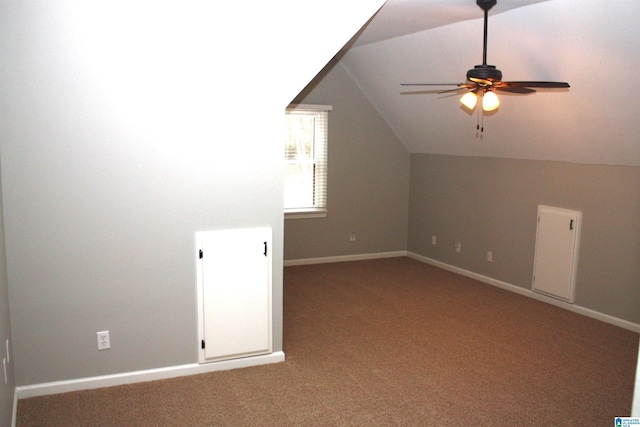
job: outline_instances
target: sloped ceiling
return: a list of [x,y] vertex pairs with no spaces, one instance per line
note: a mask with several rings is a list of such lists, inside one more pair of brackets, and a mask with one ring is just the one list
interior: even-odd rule
[[[466,20],[477,19],[482,11],[478,8],[470,7],[470,0],[388,0],[384,5],[360,32],[354,40],[354,46],[359,46],[376,42]],[[497,14],[511,9],[549,0],[506,0],[498,3],[491,10],[491,14]]]
[[431,89],[400,87],[401,82],[464,82],[467,69],[482,63],[483,13],[473,0],[388,0],[341,56],[341,63],[410,152],[563,161],[581,163],[640,166],[640,96],[635,82],[640,74],[640,31],[637,26],[640,4],[637,0],[620,0],[604,4],[597,0],[501,1],[490,11],[487,62],[502,70],[504,80],[548,80],[570,82],[571,89],[543,90],[528,95],[500,94],[501,106],[497,111],[483,116],[484,134],[476,131],[478,116],[463,109],[458,101],[460,94],[435,94]]

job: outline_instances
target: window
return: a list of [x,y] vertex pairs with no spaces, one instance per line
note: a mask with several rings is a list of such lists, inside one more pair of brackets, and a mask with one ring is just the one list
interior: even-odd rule
[[285,157],[285,218],[296,218],[325,217],[327,210],[327,165],[328,137],[328,113],[333,107],[320,105],[300,105],[290,105],[286,112]]

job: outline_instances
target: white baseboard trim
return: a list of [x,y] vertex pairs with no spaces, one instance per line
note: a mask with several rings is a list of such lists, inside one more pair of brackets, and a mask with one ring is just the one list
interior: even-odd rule
[[211,372],[241,368],[281,362],[285,360],[285,353],[281,351],[265,355],[201,364],[190,364],[130,372],[70,380],[45,383],[16,387],[14,402],[14,421],[15,419],[18,399],[91,389],[165,379]]
[[18,400],[19,398],[17,389],[14,389],[14,394],[13,407],[12,416],[11,427],[16,427],[17,421],[17,414]]
[[539,294],[527,289],[460,268],[414,253],[408,251],[407,256],[413,259],[480,281],[531,298],[586,316],[630,330],[634,332],[640,333],[640,325],[583,307]]
[[408,251],[395,251],[391,252],[387,252],[351,255],[325,257],[301,259],[287,260],[284,261],[284,267],[291,266],[317,264],[340,262],[364,260],[398,257],[403,257],[408,255]]

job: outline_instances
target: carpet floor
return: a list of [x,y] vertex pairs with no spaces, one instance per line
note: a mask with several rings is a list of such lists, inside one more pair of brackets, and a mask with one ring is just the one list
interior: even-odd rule
[[284,271],[284,363],[19,400],[17,426],[475,426],[611,426],[615,416],[630,416],[639,334],[403,257],[397,258],[290,267]]

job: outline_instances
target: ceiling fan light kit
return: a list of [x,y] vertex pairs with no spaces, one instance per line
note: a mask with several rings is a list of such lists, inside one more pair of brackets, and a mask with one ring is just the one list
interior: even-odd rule
[[[482,98],[482,109],[485,111],[492,111],[498,108],[500,104],[500,102],[496,94],[490,91],[488,91],[483,93]],[[468,92],[461,97],[460,101],[466,108],[470,110],[474,110],[478,100],[478,95],[473,92]]]
[[500,104],[500,102],[497,96],[494,92],[488,91],[483,95],[483,100],[482,107],[484,111],[492,111],[498,108]]
[[476,94],[473,92],[468,92],[462,96],[460,100],[460,101],[464,106],[470,110],[474,109],[477,103],[478,98]]
[[469,91],[461,97],[460,102],[471,111],[477,106],[478,96],[482,96],[482,111],[492,111],[498,108],[500,103],[495,91],[519,94],[528,94],[536,92],[535,88],[570,88],[569,84],[565,82],[537,81],[502,81],[502,72],[493,65],[487,65],[488,11],[497,4],[497,0],[476,0],[476,4],[484,11],[483,63],[467,71],[465,83],[403,83],[402,86],[457,86],[457,88],[440,91],[439,94],[465,89]]

